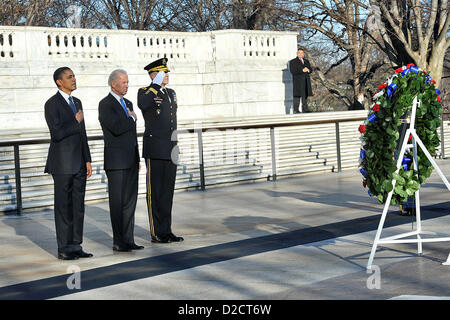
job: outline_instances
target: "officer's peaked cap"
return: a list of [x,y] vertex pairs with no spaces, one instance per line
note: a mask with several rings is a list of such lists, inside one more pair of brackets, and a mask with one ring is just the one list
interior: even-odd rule
[[168,58],[161,58],[157,60],[156,60],[144,67],[145,70],[150,73],[153,72],[158,72],[160,71],[169,72],[167,65]]

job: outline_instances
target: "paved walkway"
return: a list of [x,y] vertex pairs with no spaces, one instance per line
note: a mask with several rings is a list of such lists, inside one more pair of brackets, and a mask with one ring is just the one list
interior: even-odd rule
[[[107,202],[86,206],[84,249],[94,254],[93,258],[74,261],[63,261],[56,259],[56,246],[53,211],[28,213],[21,217],[11,216],[0,216],[0,299],[227,299],[446,299],[450,297],[450,266],[443,266],[450,252],[450,244],[446,242],[423,244],[424,254],[417,257],[417,244],[395,244],[379,247],[373,264],[380,270],[374,274],[366,272],[366,265],[383,207],[367,195],[362,186],[360,175],[357,170],[280,179],[276,182],[262,182],[213,188],[203,191],[176,192],[174,201],[173,232],[186,238],[183,243],[153,244],[150,239],[145,199],[139,199],[136,213],[135,242],[145,246],[144,250],[122,253],[112,252],[112,234]],[[434,172],[421,191],[423,229],[440,236],[450,236],[450,193]],[[391,206],[383,236],[410,231],[413,225],[411,217],[401,217],[397,208]],[[445,175],[450,176],[450,160],[437,161]]]

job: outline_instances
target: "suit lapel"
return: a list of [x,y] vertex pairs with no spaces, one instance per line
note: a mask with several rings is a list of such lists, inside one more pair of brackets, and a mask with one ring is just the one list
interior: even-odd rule
[[125,104],[130,111],[133,111],[133,108],[130,104],[128,100],[124,98],[124,100]]
[[[63,109],[70,113],[70,115],[74,116],[72,109],[67,102],[63,96],[61,95],[59,91],[56,94],[58,97],[61,103],[61,104],[65,106]],[[79,110],[79,106],[77,106],[77,104],[74,99],[74,103],[77,109],[78,110]]]
[[81,106],[79,101],[78,100],[78,99],[73,98],[74,103],[77,111],[81,110]]
[[164,99],[168,101],[170,103],[172,102],[172,98],[170,96],[169,91],[166,87],[165,90],[162,90],[163,95]]
[[[127,116],[120,102],[110,93],[109,94],[110,103],[114,105],[118,110],[119,114],[123,114],[124,117],[127,118]],[[124,100],[126,107],[127,105],[125,99]]]

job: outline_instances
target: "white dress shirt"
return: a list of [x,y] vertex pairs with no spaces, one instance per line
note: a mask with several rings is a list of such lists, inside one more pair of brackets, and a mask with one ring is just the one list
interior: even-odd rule
[[[59,92],[63,97],[69,105],[70,107],[69,97],[71,97],[71,95],[69,95],[63,91],[59,89],[58,90]],[[72,99],[73,101],[73,96]]]

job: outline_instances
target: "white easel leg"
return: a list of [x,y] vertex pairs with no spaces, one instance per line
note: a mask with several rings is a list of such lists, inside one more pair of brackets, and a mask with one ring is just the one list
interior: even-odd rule
[[416,191],[415,194],[415,201],[416,219],[417,228],[416,229],[417,233],[417,237],[418,243],[417,242],[418,248],[418,255],[422,255],[422,243],[420,233],[422,232],[421,223],[420,201],[419,191]]
[[446,262],[442,263],[442,265],[450,265],[450,253],[449,255]]
[[[371,268],[372,264],[380,238],[383,227],[392,196],[394,190],[392,190],[388,195],[388,197],[385,203],[384,209],[380,220],[375,239],[373,244],[368,262],[366,267],[369,271]],[[393,182],[394,188],[395,186],[396,180],[394,180]]]
[[[421,222],[420,201],[420,194],[418,189],[415,193],[415,208],[414,208],[416,212],[416,223],[417,239],[418,255],[422,255],[423,250],[422,245],[421,238],[420,234],[422,230],[421,227]],[[414,170],[418,171],[418,165],[417,148],[417,144],[414,133],[413,136],[412,142],[413,148],[413,166]],[[415,134],[415,130],[411,130],[414,131]]]
[[[370,270],[371,268],[374,257],[378,244],[384,224],[387,213],[392,197],[395,187],[396,183],[396,179],[393,179],[392,182],[393,188],[388,195],[380,221],[374,242],[371,251],[367,266],[366,268]],[[397,168],[396,173],[398,173],[400,168],[401,163],[405,152],[409,136],[411,130],[409,129],[405,132],[405,136],[400,153],[397,160]]]
[[421,148],[423,152],[424,152],[428,159],[432,164],[434,168],[450,192],[450,184],[430,154],[423,143],[414,131],[412,134]]

